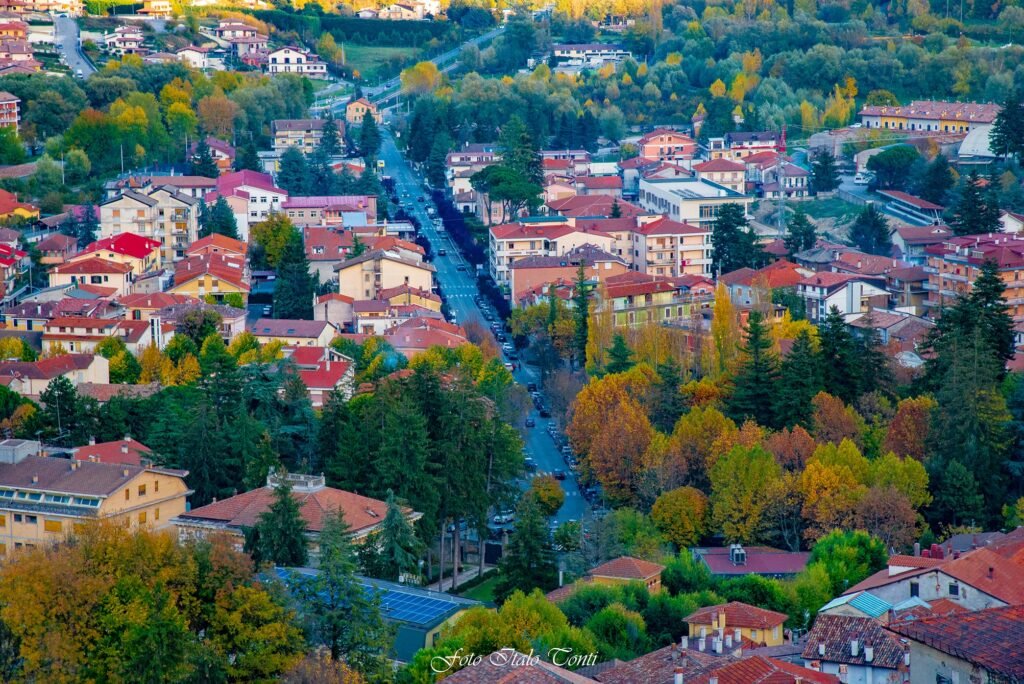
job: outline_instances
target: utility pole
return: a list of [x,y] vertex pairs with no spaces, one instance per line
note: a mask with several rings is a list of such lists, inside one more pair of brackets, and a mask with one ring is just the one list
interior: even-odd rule
[[778,236],[781,240],[785,235],[785,200],[784,177],[786,162],[786,129],[783,123],[779,148],[779,162],[778,181],[779,191],[777,224]]

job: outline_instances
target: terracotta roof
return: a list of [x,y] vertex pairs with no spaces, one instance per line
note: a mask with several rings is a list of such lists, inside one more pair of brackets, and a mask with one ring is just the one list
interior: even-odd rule
[[161,242],[130,232],[125,232],[93,242],[84,249],[82,255],[102,251],[106,251],[139,259],[145,258],[161,246]]
[[123,295],[116,300],[120,305],[130,309],[148,309],[157,310],[169,306],[188,303],[198,303],[199,300],[190,296],[165,292],[158,292],[154,293],[138,293]]
[[782,624],[790,617],[785,614],[760,608],[741,602],[734,601],[729,603],[703,607],[685,618],[686,623],[702,625],[710,625],[720,615],[724,614],[726,630],[736,627],[746,627],[756,629],[769,629]]
[[242,170],[221,175],[216,181],[217,192],[227,195],[244,186],[252,187],[274,193],[287,196],[287,192],[279,188],[275,185],[271,176],[267,174],[251,170]]
[[299,369],[298,375],[308,389],[325,390],[331,390],[339,385],[353,364],[345,361],[332,361],[328,360],[319,362],[314,370]]
[[[40,490],[103,497],[108,496],[120,489],[137,476],[152,469],[128,464],[119,464],[84,461],[74,468],[68,459],[36,456],[27,456],[17,464],[0,464],[0,485],[25,489]],[[183,471],[170,471],[161,469],[160,472],[182,476]]]
[[608,176],[586,176],[576,179],[576,184],[588,189],[621,189],[623,186],[622,179],[616,175]]
[[0,189],[0,215],[5,215],[11,213],[19,208],[25,209],[31,212],[39,211],[33,204],[19,202],[15,194],[5,190]]
[[480,661],[445,677],[444,681],[453,684],[588,684],[596,681],[541,660],[538,656],[525,654],[506,648],[481,657]]
[[[366,531],[382,522],[387,512],[387,506],[385,502],[334,488],[324,487],[311,491],[293,490],[292,495],[299,504],[301,514],[310,532],[318,533],[322,530],[324,518],[336,510],[342,510],[346,521],[355,535]],[[181,520],[218,523],[237,528],[253,526],[258,521],[260,513],[267,511],[274,500],[274,489],[270,487],[261,487],[194,509],[180,516]]]
[[105,403],[115,397],[147,398],[158,392],[161,388],[160,384],[155,382],[144,384],[93,383],[78,383],[76,389],[80,395],[92,398],[101,403]]
[[765,547],[744,547],[746,554],[746,562],[742,565],[734,565],[730,558],[730,549],[726,547],[705,547],[694,549],[694,553],[705,563],[713,575],[743,575],[750,574],[773,575],[784,575],[797,574],[805,568],[810,555],[808,552],[791,552]]
[[395,297],[399,297],[404,295],[408,295],[437,302],[441,302],[441,298],[437,295],[429,291],[406,284],[404,284],[389,288],[381,289],[378,293],[378,299],[383,300],[389,300]]
[[936,204],[902,191],[894,190],[877,190],[880,195],[911,205],[918,209],[927,210],[938,211],[945,210],[944,206]]
[[858,116],[874,116],[903,117],[909,119],[942,120],[968,121],[978,123],[992,123],[1001,109],[999,104],[985,104],[925,100],[913,101],[906,105],[873,105],[866,106],[859,112]]
[[893,269],[909,266],[910,264],[893,258],[856,251],[849,251],[838,254],[836,259],[832,263],[832,267],[838,271],[854,273],[861,275],[884,275]]
[[1020,648],[1024,640],[1024,604],[1006,607],[989,609],[946,616],[930,617],[890,624],[889,628],[898,634],[975,665],[1010,681],[1024,681],[1024,649]]
[[220,253],[207,253],[186,258],[175,263],[174,283],[175,287],[207,274],[232,284],[241,290],[248,291],[250,285],[246,282],[245,263],[244,258]]
[[697,226],[684,222],[675,221],[664,217],[659,219],[645,223],[636,227],[634,231],[647,236],[656,235],[688,235],[710,233],[710,228]]
[[73,237],[58,233],[56,233],[45,238],[35,245],[40,252],[57,251],[64,251],[73,249],[77,243],[77,239]]
[[729,662],[697,675],[688,681],[692,684],[707,684],[713,680],[719,684],[796,684],[807,682],[814,684],[834,684],[840,681],[836,676],[820,672],[778,659],[755,654],[736,661]]
[[814,287],[822,287],[830,290],[846,284],[847,282],[860,279],[862,277],[855,274],[847,273],[826,272],[822,271],[803,279],[796,284]]
[[351,304],[355,301],[353,297],[338,293],[327,293],[329,294],[322,295],[317,298],[317,303],[322,303],[328,301],[339,301]]
[[89,367],[95,358],[94,354],[66,354],[42,359],[33,362],[13,361],[0,363],[0,376],[20,376],[32,379],[52,379],[76,370],[83,370]]
[[607,195],[577,195],[548,202],[547,206],[555,213],[568,217],[593,216],[609,216],[612,211],[612,206],[616,201],[622,216],[627,217],[642,215],[647,215],[651,213],[640,207]]
[[723,274],[719,277],[719,281],[729,286],[733,285],[750,286],[758,270],[748,267],[742,267],[733,271]]
[[746,170],[745,164],[737,161],[732,161],[724,158],[720,158],[700,163],[693,166],[694,170],[700,172],[726,172],[730,171],[737,172],[742,172]]
[[186,251],[187,256],[203,253],[208,251],[221,252],[231,252],[242,255],[247,254],[248,246],[244,241],[234,239],[224,235],[213,233],[192,243]]
[[889,557],[887,565],[891,567],[925,568],[943,564],[945,559],[931,558],[920,556],[914,556],[897,554]]
[[907,244],[915,245],[922,244],[932,244],[940,242],[954,233],[946,226],[942,225],[914,226],[903,224],[895,226],[893,232],[899,235],[902,240]]
[[129,265],[111,261],[97,257],[87,259],[71,263],[63,264],[56,266],[51,269],[52,273],[78,275],[82,274],[111,273],[117,273],[122,274],[131,272],[131,268]]
[[626,579],[645,580],[661,573],[665,569],[662,565],[629,556],[622,556],[602,564],[590,570],[588,574],[595,577],[604,577]]
[[141,465],[141,458],[150,456],[152,452],[150,448],[134,439],[126,438],[127,439],[92,444],[76,448],[73,452],[74,458],[78,460],[137,465]]
[[286,337],[318,338],[331,325],[326,321],[318,321],[295,319],[275,319],[261,318],[248,328],[250,332],[258,336]]
[[[837,614],[819,614],[816,618],[813,627],[809,633],[802,654],[804,659],[863,666],[869,664],[865,657],[864,646],[871,646],[874,650],[871,665],[878,668],[895,669],[903,662],[904,650],[897,637],[886,630],[881,623],[871,617],[859,617]],[[852,655],[851,640],[857,640],[859,648],[856,656]],[[819,651],[822,644],[826,648],[823,656]]]
[[601,672],[595,677],[603,684],[672,684],[676,668],[682,668],[686,682],[701,673],[708,671],[722,664],[722,657],[694,649],[682,650],[676,644],[672,644]]

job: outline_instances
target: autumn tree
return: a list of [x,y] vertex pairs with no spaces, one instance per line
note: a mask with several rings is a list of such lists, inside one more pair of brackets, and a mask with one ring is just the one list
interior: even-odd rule
[[906,496],[892,487],[871,487],[864,495],[858,503],[855,510],[855,521],[858,528],[873,531],[887,547],[899,550],[907,550],[917,537],[917,528],[918,514]]
[[716,287],[711,325],[712,346],[708,347],[711,356],[703,363],[705,373],[716,379],[730,372],[737,357],[740,341],[741,333],[737,314],[733,306],[728,290],[723,282],[719,281]]
[[565,501],[565,492],[558,481],[552,475],[544,475],[533,478],[530,484],[529,493],[534,497],[539,508],[545,517],[549,517],[555,515]]
[[718,455],[716,444],[738,430],[736,424],[715,407],[697,405],[679,418],[670,436],[660,468],[660,479],[665,488],[672,489],[687,483],[705,491],[710,484],[709,475]]
[[771,485],[780,477],[781,469],[770,453],[759,446],[749,448],[737,447],[717,459],[710,471],[712,520],[715,529],[721,530],[726,541],[751,544],[763,540],[766,533],[766,513],[772,503]]
[[847,529],[853,525],[856,507],[866,490],[863,480],[866,475],[867,463],[849,440],[845,440],[838,448],[834,445],[827,445],[828,449],[817,449],[801,475],[800,486],[804,497],[803,514],[807,525],[805,535],[810,540],[818,539],[834,529]]
[[813,411],[811,422],[811,432],[819,442],[829,442],[837,445],[847,438],[860,443],[863,426],[863,420],[852,407],[847,406],[838,398],[822,392],[815,396],[812,401]]
[[765,448],[772,453],[781,466],[789,471],[800,471],[814,452],[816,445],[815,441],[802,426],[797,425],[790,429],[784,428],[769,435],[764,442]]
[[931,412],[936,408],[936,402],[930,396],[920,396],[901,400],[898,404],[895,414],[888,426],[883,445],[883,449],[901,456],[923,461],[926,456],[926,443]]
[[705,535],[708,515],[708,501],[705,495],[693,487],[681,487],[661,494],[656,500],[651,512],[651,517],[668,539],[679,548],[685,548],[695,544]]

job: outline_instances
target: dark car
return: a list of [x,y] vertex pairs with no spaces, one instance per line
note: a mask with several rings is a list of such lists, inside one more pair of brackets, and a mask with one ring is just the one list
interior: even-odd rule
[[539,413],[540,417],[545,418],[550,418],[551,416],[550,410],[546,407],[542,406],[539,409]]
[[533,458],[527,457],[524,461],[524,467],[527,472],[535,472],[537,469],[537,465]]
[[536,424],[534,419],[532,418],[527,418],[525,422],[525,426],[529,428],[535,427]]
[[426,198],[422,196],[420,197],[419,197],[417,201],[422,203],[426,201]]
[[553,473],[553,477],[557,480],[561,481],[566,479],[566,473],[562,470],[555,470]]
[[447,256],[447,252],[446,249],[439,249],[438,252],[438,256],[443,256],[441,257]]
[[534,382],[529,382],[527,385],[527,390],[532,393],[537,391],[537,384]]

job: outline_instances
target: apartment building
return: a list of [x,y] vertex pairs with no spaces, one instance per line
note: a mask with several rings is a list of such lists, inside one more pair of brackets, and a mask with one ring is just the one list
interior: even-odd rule
[[596,230],[576,226],[575,222],[560,217],[552,219],[534,219],[517,223],[510,223],[492,227],[489,232],[489,267],[491,276],[498,285],[508,289],[511,284],[511,266],[519,259],[532,256],[560,256],[586,244],[614,254],[615,238],[610,234]]
[[188,245],[198,238],[198,200],[167,186],[154,186],[144,191],[124,190],[117,196],[100,203],[100,237],[109,238],[122,233],[130,232],[161,242],[162,261],[168,263],[183,258]]
[[130,293],[134,277],[132,267],[123,263],[118,263],[94,256],[89,258],[55,266],[49,270],[49,287],[53,287],[86,285],[107,290],[96,290],[108,296],[124,295]]
[[0,91],[0,126],[7,127],[12,127],[18,130],[20,121],[19,110],[20,98],[6,91]]
[[708,228],[717,219],[718,213],[723,204],[740,204],[746,213],[751,201],[751,197],[716,183],[698,178],[677,177],[679,178],[641,178],[639,182],[639,192],[638,203],[646,210],[665,215],[672,220]]
[[983,263],[990,260],[996,263],[1000,277],[1006,286],[1004,297],[1010,314],[1017,325],[1024,324],[1024,245],[1024,240],[1011,235],[995,233],[989,234],[946,238],[940,243],[926,248],[927,260],[924,268],[929,277],[925,287],[927,295],[923,305],[930,315],[937,316],[943,307],[953,304],[958,297],[969,293]]
[[155,344],[159,347],[163,347],[163,337],[159,319],[148,321],[67,316],[52,319],[45,324],[42,337],[42,346],[44,353],[62,349],[74,354],[92,354],[97,344],[108,337],[114,337],[124,342],[130,353],[139,355],[145,347]]
[[1002,107],[997,104],[985,104],[926,100],[912,102],[906,105],[887,106],[871,105],[866,106],[857,114],[865,128],[878,128],[894,130],[926,131],[967,133],[980,126],[992,124]]
[[381,291],[404,285],[428,291],[433,287],[433,277],[435,269],[431,264],[399,254],[392,250],[372,249],[357,257],[349,258],[334,266],[339,286],[338,292],[357,301],[362,300],[377,299]]
[[269,74],[288,73],[294,73],[316,78],[327,78],[327,65],[315,53],[295,47],[284,47],[279,49],[271,51],[267,57],[267,70]]
[[239,295],[245,303],[250,291],[250,276],[245,258],[221,253],[209,253],[188,257],[175,264],[174,283],[169,292],[202,300],[211,295],[219,304],[229,295]]
[[721,137],[711,138],[707,141],[710,160],[721,159],[742,160],[754,155],[767,152],[778,153],[781,147],[781,137],[779,133],[770,131],[750,132],[737,131],[728,133]]
[[19,549],[60,543],[91,521],[112,520],[133,528],[161,529],[167,527],[172,518],[185,512],[187,498],[191,493],[185,482],[187,471],[120,463],[109,463],[40,456],[40,443],[23,440],[9,439],[0,443],[0,556],[7,555]]
[[[274,121],[272,125],[274,138],[273,143],[274,152],[282,153],[290,147],[295,147],[304,153],[310,153],[319,145],[322,137],[325,120],[321,119],[285,119]],[[345,122],[336,118],[335,122],[340,140],[345,137]]]
[[692,167],[698,178],[723,186],[738,193],[743,193],[745,189],[746,175],[746,166],[742,163],[723,158],[718,158],[697,164]]
[[328,227],[361,227],[376,223],[377,213],[377,197],[370,195],[334,195],[327,196],[291,197],[282,203],[281,209],[296,226],[303,227],[311,226]]
[[679,162],[693,159],[697,152],[697,142],[688,135],[669,129],[660,128],[650,132],[640,138],[637,144],[639,151],[639,156],[645,159],[667,162]]

